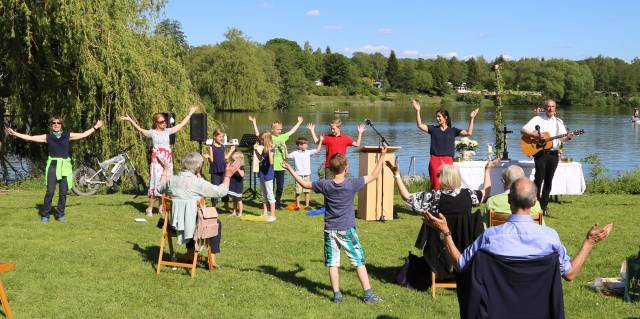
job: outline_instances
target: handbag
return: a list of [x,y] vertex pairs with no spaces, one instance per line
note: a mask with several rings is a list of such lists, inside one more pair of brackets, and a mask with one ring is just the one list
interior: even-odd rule
[[396,275],[396,282],[402,287],[424,291],[431,285],[429,268],[424,258],[419,257],[409,252],[409,255],[407,256],[403,265],[398,271]]
[[219,228],[217,219],[218,215],[217,211],[215,207],[205,207],[205,200],[198,200],[198,208],[196,229],[193,238],[196,244],[196,248],[199,252],[201,248],[205,246],[205,240],[218,235],[218,228]]

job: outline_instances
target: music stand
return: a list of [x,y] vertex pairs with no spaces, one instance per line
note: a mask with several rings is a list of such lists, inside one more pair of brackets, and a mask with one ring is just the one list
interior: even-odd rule
[[255,173],[253,170],[253,149],[255,144],[259,141],[259,137],[254,134],[243,134],[239,143],[239,146],[248,148],[249,169],[250,173],[249,183],[249,187],[246,191],[247,193],[245,197],[255,199],[262,196],[257,190],[257,185]]

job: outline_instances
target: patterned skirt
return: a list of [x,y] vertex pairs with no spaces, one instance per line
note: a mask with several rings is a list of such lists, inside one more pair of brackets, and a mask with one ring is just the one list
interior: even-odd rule
[[162,174],[163,169],[162,165],[158,162],[158,158],[159,159],[166,161],[169,166],[168,176],[173,175],[173,169],[172,152],[170,148],[158,147],[154,147],[152,151],[151,157],[150,170],[150,180],[148,192],[149,197],[158,197],[162,195],[156,190],[160,183],[160,178]]

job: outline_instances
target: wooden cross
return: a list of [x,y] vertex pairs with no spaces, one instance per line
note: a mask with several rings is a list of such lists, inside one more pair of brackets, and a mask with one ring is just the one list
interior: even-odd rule
[[504,127],[504,131],[506,131],[506,126],[503,119],[502,112],[503,107],[501,100],[502,96],[542,96],[542,92],[534,91],[504,90],[504,82],[500,73],[500,64],[496,64],[492,67],[495,74],[495,83],[496,91],[471,91],[459,92],[462,94],[467,94],[487,96],[491,96],[495,97],[494,104],[496,108],[495,111],[494,128],[495,140],[496,154],[503,153],[503,159],[508,159],[508,152],[506,152],[506,135],[501,128]]

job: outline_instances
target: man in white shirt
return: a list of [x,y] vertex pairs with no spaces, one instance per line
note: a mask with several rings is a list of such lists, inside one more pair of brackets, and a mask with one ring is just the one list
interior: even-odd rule
[[[553,147],[549,150],[543,150],[534,155],[535,169],[535,174],[534,183],[537,188],[537,194],[543,211],[546,216],[549,195],[551,190],[553,177],[559,161],[558,151],[561,143],[572,138],[574,134],[570,132],[566,137],[553,140]],[[541,139],[544,132],[548,132],[551,137],[568,133],[562,120],[556,117],[556,103],[554,99],[545,100],[544,113],[536,116],[529,121],[521,130],[523,137],[528,137],[537,140]]]

